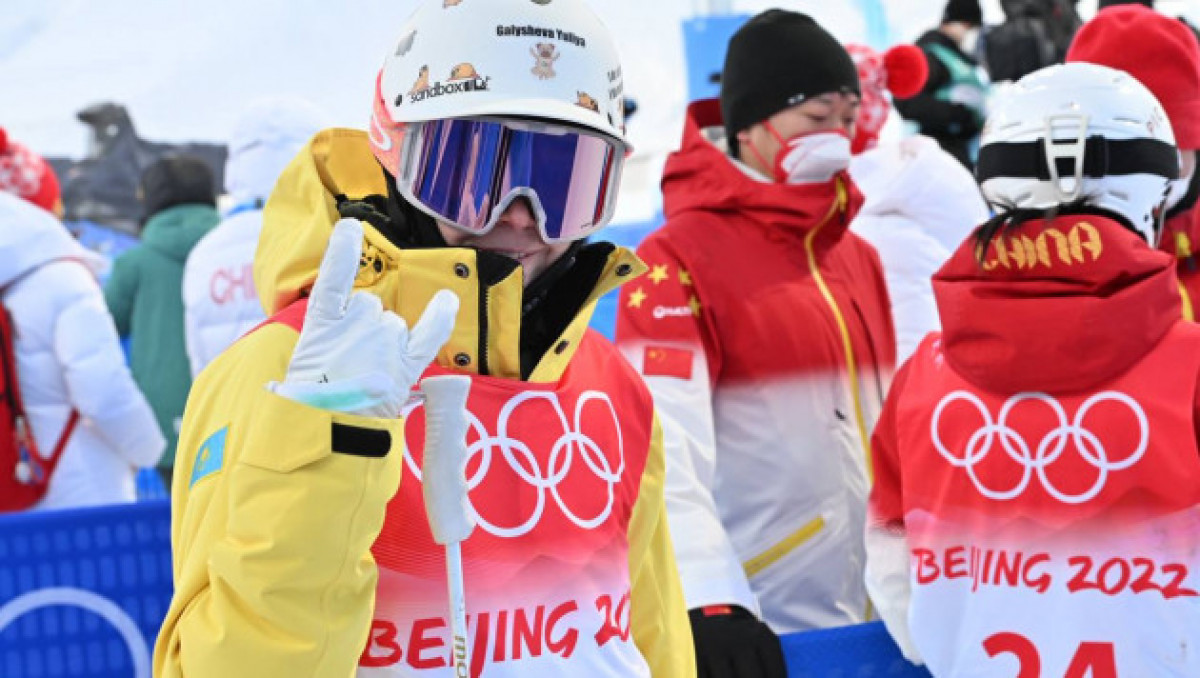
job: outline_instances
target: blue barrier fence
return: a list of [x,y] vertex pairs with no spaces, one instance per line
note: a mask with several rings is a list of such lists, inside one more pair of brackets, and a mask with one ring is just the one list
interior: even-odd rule
[[[162,500],[121,506],[0,516],[0,677],[9,678],[149,678],[153,641],[168,607],[172,589],[169,504]],[[928,678],[928,673],[905,662],[879,622],[856,626],[790,635],[782,639],[792,678]]]
[[168,607],[172,589],[169,504],[163,501],[111,507],[11,515],[0,518],[0,674],[6,678],[149,678],[152,643]]
[[903,658],[881,621],[866,624],[786,635],[781,638],[790,678],[930,678],[929,672],[924,667],[916,667]]

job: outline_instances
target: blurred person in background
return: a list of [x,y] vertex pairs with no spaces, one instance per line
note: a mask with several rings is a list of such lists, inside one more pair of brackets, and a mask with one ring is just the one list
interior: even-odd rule
[[104,296],[120,335],[130,337],[130,361],[134,378],[153,409],[168,446],[158,466],[169,493],[179,427],[191,383],[191,377],[185,343],[182,285],[184,263],[193,246],[219,222],[219,215],[216,209],[216,192],[212,172],[206,163],[194,156],[180,154],[162,157],[143,172],[139,190],[145,211],[140,244],[117,257],[104,288]]
[[1073,37],[1082,23],[1075,7],[1077,0],[1000,0],[1006,19],[1002,24],[987,29],[983,38],[983,52],[989,77],[993,83],[1011,82],[1041,68],[1062,62]]
[[784,676],[778,634],[862,622],[872,614],[862,580],[865,502],[870,480],[867,444],[895,363],[895,338],[883,273],[875,249],[848,229],[864,200],[847,172],[861,89],[854,62],[836,39],[805,14],[773,9],[753,17],[730,39],[719,98],[691,105],[680,149],[669,158],[662,178],[667,222],[644,241],[637,252],[651,269],[645,278],[622,288],[616,336],[620,349],[645,378],[663,418],[668,455],[667,509],[691,617],[698,663],[702,676]]
[[1078,32],[1067,55],[1067,61],[1100,64],[1129,73],[1149,89],[1161,103],[1170,121],[1182,160],[1181,176],[1171,182],[1165,208],[1165,226],[1156,243],[1160,249],[1176,257],[1183,313],[1188,320],[1195,320],[1200,304],[1200,207],[1200,172],[1196,171],[1197,151],[1200,147],[1200,43],[1187,24],[1137,4],[1127,4],[1102,10]]
[[184,270],[183,291],[186,345],[193,378],[218,354],[266,317],[254,286],[253,262],[262,226],[263,208],[280,173],[311,137],[322,128],[325,115],[309,103],[301,99],[274,98],[255,101],[244,110],[235,124],[230,141],[224,176],[226,191],[233,204],[220,223],[197,243],[188,256]]
[[48,489],[34,509],[55,509],[135,501],[135,468],[155,466],[166,446],[150,407],[132,379],[96,276],[107,262],[78,243],[56,217],[61,211],[57,178],[43,158],[12,140],[0,128],[0,300],[12,323],[17,382],[32,434],[43,462],[62,445],[58,465],[50,471]]
[[1034,72],[1000,93],[984,131],[977,175],[985,197],[998,212],[962,244],[933,280],[944,330],[930,335],[896,376],[873,442],[875,476],[867,535],[869,589],[887,627],[908,659],[926,663],[934,677],[1061,676],[1187,678],[1200,677],[1200,617],[1197,530],[1200,525],[1200,327],[1182,320],[1174,260],[1154,247],[1169,183],[1180,173],[1170,122],[1150,91],[1124,72],[1088,63],[1068,63]]
[[920,94],[895,102],[896,108],[904,118],[917,124],[921,134],[932,138],[968,169],[972,168],[979,135],[985,115],[989,87],[987,79],[975,58],[982,22],[982,12],[978,0],[949,0],[945,6],[940,26],[921,35],[916,44],[926,53],[929,75]]
[[920,91],[927,73],[923,51],[909,45],[899,45],[881,54],[864,45],[846,46],[857,66],[862,95],[852,146],[851,176],[866,198],[862,208],[851,224],[851,230],[875,246],[883,265],[897,337],[897,365],[904,362],[927,333],[940,328],[930,279],[971,231],[989,213],[971,173],[927,136],[913,135],[898,141],[880,143],[879,135],[890,115],[890,99],[901,100]]

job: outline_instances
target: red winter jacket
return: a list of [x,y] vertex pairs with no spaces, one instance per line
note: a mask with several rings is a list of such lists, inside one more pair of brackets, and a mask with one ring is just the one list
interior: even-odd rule
[[765,621],[781,632],[852,623],[864,619],[868,605],[862,581],[862,529],[869,478],[867,443],[895,362],[895,341],[887,293],[876,251],[847,228],[862,198],[845,172],[824,185],[790,185],[759,182],[706,139],[707,128],[720,128],[719,106],[711,100],[692,105],[681,149],[668,160],[663,181],[667,222],[637,250],[651,272],[621,293],[617,344],[647,379],[666,425],[668,464],[667,495],[668,513],[689,607],[731,602],[762,611]]
[[1180,282],[1180,291],[1183,298],[1183,318],[1196,321],[1196,306],[1200,304],[1200,254],[1197,250],[1200,246],[1200,206],[1192,208],[1174,216],[1167,220],[1160,242],[1160,249],[1174,255],[1177,261],[1176,271]]
[[969,239],[933,279],[944,331],[930,335],[896,377],[873,441],[876,483],[872,490],[868,534],[868,587],[887,625],[910,658],[923,658],[935,675],[1006,676],[1029,671],[1049,676],[1200,676],[1200,554],[1195,537],[1200,527],[1200,455],[1197,404],[1200,400],[1200,328],[1182,320],[1174,262],[1119,224],[1099,216],[1076,215],[1026,223],[992,241],[981,266]]

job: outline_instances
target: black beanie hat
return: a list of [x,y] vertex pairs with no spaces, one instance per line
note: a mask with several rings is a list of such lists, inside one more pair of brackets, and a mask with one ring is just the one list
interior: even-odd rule
[[813,97],[832,92],[860,92],[857,70],[849,54],[837,40],[806,14],[773,8],[753,17],[734,34],[729,43],[721,79],[720,103],[730,151],[736,158],[737,150],[736,133],[763,121],[779,112]]
[[982,12],[979,0],[949,0],[946,5],[943,14],[942,23],[961,22],[976,26],[982,26]]
[[143,221],[170,207],[186,204],[216,205],[216,193],[213,173],[208,164],[194,155],[182,154],[173,154],[158,159],[143,172],[140,185],[144,214]]

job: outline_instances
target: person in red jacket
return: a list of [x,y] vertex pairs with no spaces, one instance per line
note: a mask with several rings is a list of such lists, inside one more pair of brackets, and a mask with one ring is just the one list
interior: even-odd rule
[[1187,24],[1141,5],[1129,4],[1104,9],[1085,25],[1074,38],[1066,60],[1099,64],[1127,72],[1148,88],[1163,106],[1173,128],[1183,161],[1182,176],[1171,184],[1165,228],[1159,239],[1159,249],[1176,256],[1184,318],[1195,321],[1200,301],[1200,210],[1196,207],[1200,194],[1200,173],[1196,172],[1197,151],[1200,147],[1200,42]]
[[667,220],[637,251],[651,271],[621,293],[617,345],[648,382],[665,425],[668,460],[667,509],[703,676],[783,676],[777,634],[861,622],[871,614],[862,578],[862,529],[869,478],[868,441],[895,361],[895,338],[880,261],[873,248],[847,229],[863,201],[847,172],[860,91],[855,65],[843,47],[807,15],[772,9],[753,18],[730,39],[719,98],[691,105],[681,149],[668,160],[663,180]]
[[867,585],[888,628],[909,659],[925,662],[934,676],[1194,677],[1200,674],[1200,429],[1200,327],[1181,318],[1174,260],[1154,247],[1168,185],[1181,171],[1171,126],[1153,94],[1128,74],[1093,64],[1071,63],[1030,73],[1000,97],[984,129],[977,179],[998,215],[981,225],[933,278],[944,331],[930,334],[896,376],[873,439],[874,469],[867,536]]

